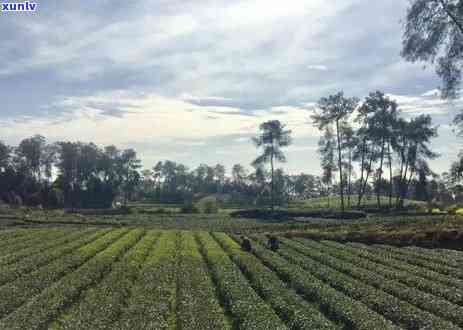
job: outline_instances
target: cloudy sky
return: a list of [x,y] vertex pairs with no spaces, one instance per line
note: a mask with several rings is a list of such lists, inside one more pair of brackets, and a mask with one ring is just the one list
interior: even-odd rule
[[37,13],[0,13],[0,57],[2,61],[0,68],[0,140],[14,145],[27,135],[42,134],[50,141],[76,140],[136,148],[147,168],[159,160],[171,159],[189,165],[224,163],[229,168],[235,163],[249,164],[257,154],[250,141],[260,122],[277,118],[293,130],[294,144],[287,149],[288,161],[284,166],[289,172],[320,173],[319,160],[316,150],[319,133],[312,126],[309,118],[318,99],[342,89],[349,96],[365,97],[370,91],[381,89],[398,100],[406,117],[428,112],[439,126],[439,136],[433,146],[442,156],[431,164],[437,173],[447,170],[463,142],[454,135],[450,122],[461,102],[447,103],[440,100],[436,88],[440,85],[432,67],[404,62],[400,56],[402,27],[408,1],[327,0],[226,0],[78,1],[40,0]]

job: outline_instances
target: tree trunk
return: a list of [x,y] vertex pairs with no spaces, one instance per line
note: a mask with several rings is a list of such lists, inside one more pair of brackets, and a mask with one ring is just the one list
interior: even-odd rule
[[272,212],[274,209],[274,155],[273,142],[272,145],[271,162],[271,206]]
[[390,184],[389,193],[389,207],[391,210],[392,206],[392,199],[393,189],[393,185],[392,164],[392,160],[390,148],[390,142],[389,140],[388,147],[388,154],[389,172],[389,180]]
[[364,138],[363,141],[362,149],[361,164],[361,171],[360,186],[360,190],[358,193],[358,201],[357,206],[360,207],[361,200],[362,196],[362,194],[361,190],[363,186],[364,172],[365,163],[366,145],[366,138]]
[[401,201],[400,203],[402,209],[404,206],[404,201],[408,193],[408,190],[411,183],[412,177],[413,179],[414,172],[415,171],[411,170],[409,179],[408,180],[405,176],[405,181],[406,183],[404,189],[404,191],[401,197]]
[[351,192],[352,194],[351,187],[352,169],[352,149],[349,149],[349,165],[348,182],[348,206],[349,210],[351,206]]
[[406,193],[406,185],[408,172],[409,166],[409,161],[407,157],[406,162],[405,169],[403,177],[401,177],[400,192],[399,208],[403,208],[404,206],[404,200]]
[[396,208],[399,208],[399,204],[400,200],[402,185],[402,178],[404,170],[405,160],[404,152],[405,151],[401,150],[401,166],[400,171],[398,184],[396,196]]
[[381,208],[380,192],[381,192],[380,186],[382,179],[382,172],[384,159],[385,141],[384,136],[382,140],[381,150],[380,163],[378,176],[376,188],[377,202],[378,209],[379,208]]
[[363,181],[363,186],[361,189],[361,191],[359,197],[358,206],[360,207],[361,202],[366,190],[366,188],[370,174],[371,174],[371,168],[373,160],[374,154],[373,156],[373,152],[370,158],[369,165],[366,176],[364,183]]
[[341,204],[341,208],[343,214],[345,212],[344,197],[344,183],[343,179],[342,162],[341,141],[341,139],[339,129],[339,120],[336,120],[336,131],[337,137],[338,157],[338,161],[340,181],[340,186]]
[[328,200],[327,204],[328,210],[330,207],[330,189],[328,185],[327,190],[327,202]]

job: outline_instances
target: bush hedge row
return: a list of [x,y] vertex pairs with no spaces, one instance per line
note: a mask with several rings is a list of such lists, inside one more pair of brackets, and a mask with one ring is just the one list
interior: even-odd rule
[[221,296],[224,302],[233,315],[237,326],[241,329],[285,329],[287,328],[275,313],[273,309],[263,301],[250,285],[237,266],[232,262],[228,256],[209,234],[203,232],[198,234],[198,238],[201,246],[202,253],[204,254],[218,287]]
[[47,325],[58,316],[60,311],[73,302],[80,294],[84,289],[99,281],[117,259],[126,252],[141,238],[144,233],[144,229],[134,229],[98,253],[73,272],[68,274],[56,282],[46,288],[40,293],[16,310],[0,321],[0,329],[28,329],[33,330],[47,328]]
[[386,319],[381,315],[367,307],[366,305],[335,289],[328,284],[314,276],[299,265],[289,262],[278,254],[267,249],[257,241],[253,239],[253,253],[267,266],[275,271],[299,293],[303,294],[307,299],[320,303],[321,307],[332,319],[340,321],[344,323],[346,329],[356,329],[361,330],[378,329],[400,329],[400,327],[396,326],[390,321]]
[[215,286],[208,272],[207,266],[202,256],[199,251],[198,246],[193,233],[189,232],[182,232],[180,239],[180,250],[178,276],[177,281],[178,285],[177,308],[177,329],[208,329],[212,330],[219,329],[230,329],[231,327],[220,304],[215,288]]
[[459,329],[455,325],[432,314],[418,308],[413,304],[388,293],[392,291],[402,297],[406,294],[410,298],[414,297],[408,295],[409,290],[402,294],[396,289],[398,282],[391,283],[382,278],[379,274],[360,269],[351,264],[344,263],[323,253],[306,248],[299,244],[306,254],[302,254],[295,249],[284,247],[279,248],[279,253],[288,260],[301,266],[306,269],[318,278],[328,283],[333,287],[343,292],[353,298],[362,302],[398,325],[410,329],[430,328],[437,329]]
[[258,258],[251,254],[244,252],[236,242],[227,235],[223,233],[214,233],[213,236],[231,257],[238,266],[248,278],[255,289],[277,312],[281,318],[285,320],[290,329],[339,329],[340,327],[325,316],[319,309],[317,304],[311,304],[305,300],[293,290],[280,280],[277,274],[265,266]]
[[130,295],[131,289],[139,275],[141,269],[148,254],[160,235],[158,231],[149,231],[117,262],[111,265],[111,271],[105,276],[103,280],[83,293],[79,301],[67,311],[61,315],[55,323],[56,329],[110,329],[119,316],[125,305],[126,301]]
[[0,287],[0,314],[0,318],[5,316],[10,313],[33,296],[38,294],[44,289],[51,285],[64,276],[72,272],[91,258],[128,232],[128,229],[112,230],[102,237],[91,243],[81,247],[72,253],[54,261],[53,262],[30,273],[20,277],[15,280]]

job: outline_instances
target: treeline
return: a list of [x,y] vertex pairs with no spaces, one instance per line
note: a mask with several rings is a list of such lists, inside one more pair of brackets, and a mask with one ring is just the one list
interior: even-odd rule
[[[410,119],[404,118],[396,102],[378,91],[367,96],[363,102],[356,98],[346,98],[342,92],[321,99],[318,104],[319,110],[312,117],[313,123],[322,133],[319,143],[322,172],[321,176],[305,174],[290,175],[277,167],[277,163],[287,161],[282,149],[291,144],[291,131],[276,119],[260,124],[257,136],[252,140],[260,152],[249,170],[241,164],[235,164],[228,172],[223,164],[212,166],[203,164],[191,170],[183,164],[167,160],[159,162],[151,169],[143,169],[134,149],[121,150],[114,146],[100,147],[92,143],[72,142],[47,143],[45,137],[38,135],[22,140],[18,146],[12,147],[0,142],[0,199],[9,204],[41,205],[45,207],[90,208],[104,208],[113,206],[116,201],[126,206],[129,200],[145,200],[163,203],[182,203],[213,194],[220,198],[223,203],[240,206],[287,205],[292,201],[325,196],[340,196],[342,208],[361,206],[366,196],[375,195],[378,207],[403,208],[405,198],[446,204],[463,201],[463,188],[459,183],[462,178],[463,160],[452,165],[450,173],[439,176],[431,170],[428,161],[438,156],[430,147],[431,140],[438,134],[429,115],[420,115]],[[388,196],[388,202],[384,206],[384,196]]]
[[[223,165],[219,164],[212,166],[202,164],[196,168],[190,170],[185,165],[168,160],[168,161],[159,162],[150,170],[142,170],[142,179],[138,193],[138,198],[167,203],[173,202],[177,203],[213,194],[217,196],[225,203],[229,205],[270,205],[272,198],[271,182],[272,174],[261,166],[253,167],[250,172],[242,164],[235,164],[228,173]],[[286,205],[290,198],[304,199],[323,196],[324,191],[319,177],[307,174],[293,175],[287,175],[281,168],[274,171],[274,197],[276,205]]]
[[[92,143],[70,142],[47,143],[45,138],[39,135],[24,139],[18,146],[13,147],[0,143],[0,199],[9,204],[51,207],[82,208],[104,208],[113,206],[116,200],[123,205],[129,200],[142,200],[164,203],[182,203],[209,195],[216,195],[224,204],[242,206],[266,206],[272,204],[272,172],[259,163],[249,168],[237,163],[228,171],[222,163],[214,166],[203,164],[190,170],[186,165],[167,160],[159,162],[151,169],[143,169],[134,149],[121,150],[114,146],[99,147]],[[274,204],[285,206],[294,201],[320,197],[341,195],[341,184],[332,177],[331,183],[327,184],[326,177],[307,174],[290,175],[278,167],[273,174],[274,186]],[[408,185],[407,197],[419,200],[450,203],[463,201],[463,190],[460,185],[455,185],[450,174],[439,176],[414,175]],[[359,200],[354,200],[350,194],[362,193],[362,197],[374,195],[376,177],[364,169],[363,177],[352,168],[343,172],[347,185],[342,188],[349,194],[346,198],[346,203],[355,206]],[[360,143],[350,150],[342,146],[340,155],[352,155],[352,162],[361,161],[362,155],[359,151],[365,150],[363,158],[369,161],[373,158]],[[383,183],[381,193],[388,192],[389,186]],[[374,146],[370,143],[365,143],[370,149]],[[386,168],[390,158],[386,155]],[[398,180],[398,176],[393,176],[393,181]],[[336,159],[332,148],[332,159]],[[333,170],[337,168],[332,160]]]
[[[261,166],[251,167],[250,171],[240,164],[236,164],[227,172],[221,163],[214,166],[203,164],[194,169],[188,169],[185,165],[171,161],[157,162],[153,169],[142,171],[140,184],[133,197],[138,200],[146,200],[164,203],[178,203],[211,195],[216,195],[224,204],[232,206],[270,206],[272,202],[271,185],[272,178],[271,169],[267,170]],[[298,201],[321,197],[331,197],[336,200],[340,194],[341,189],[339,181],[333,180],[329,186],[323,182],[323,177],[303,173],[296,175],[289,175],[279,168],[274,171],[274,193],[275,205],[284,206],[298,205]],[[439,204],[463,203],[463,187],[455,183],[451,174],[443,172],[442,176],[435,174],[428,177],[414,176],[409,183],[406,197],[415,200]],[[376,195],[374,181],[370,178],[367,182],[352,170],[352,178],[350,182],[350,195],[345,196],[346,204],[357,208],[359,190],[363,192],[362,205],[366,198],[370,199]],[[384,202],[384,197],[380,199]]]
[[[429,192],[426,188],[428,177],[436,177],[435,173],[429,168],[428,160],[435,158],[439,155],[430,149],[431,139],[437,136],[437,129],[433,126],[430,115],[420,115],[409,120],[403,117],[396,101],[392,100],[382,92],[378,91],[369,94],[361,104],[358,98],[346,98],[342,92],[321,99],[318,104],[320,111],[312,116],[314,123],[323,134],[319,142],[319,150],[323,172],[322,182],[329,188],[337,174],[342,207],[346,204],[344,194],[350,195],[354,192],[359,196],[355,204],[360,205],[368,189],[368,184],[372,184],[377,200],[378,207],[382,207],[380,197],[384,195],[389,196],[388,207],[402,208],[406,198],[414,181],[422,185],[416,185],[418,190],[417,195],[421,194],[418,199],[430,200]],[[358,180],[353,185],[353,177],[355,173],[354,168],[358,169]]]
[[12,147],[0,142],[0,197],[4,202],[14,205],[41,205],[45,207],[90,208],[100,208],[111,207],[115,198],[120,195],[122,201],[126,203],[129,197],[138,187],[140,176],[139,169],[141,165],[136,153],[133,149],[120,150],[114,146],[109,146],[101,148],[92,143],[70,142],[59,142],[48,145],[44,136],[37,135],[23,140],[18,146]]
[[[185,165],[168,160],[159,162],[151,169],[143,169],[134,149],[121,150],[114,146],[99,147],[93,143],[67,142],[47,143],[46,138],[38,135],[20,141],[19,146],[10,146],[0,142],[0,200],[11,205],[28,205],[32,206],[78,208],[106,208],[114,205],[115,200],[125,206],[128,200],[146,200],[164,203],[182,203],[202,196],[214,194],[220,197],[225,203],[241,205],[269,205],[272,197],[271,188],[271,173],[262,166],[256,166],[250,173],[243,165],[235,164],[228,176],[224,165],[218,164],[213,167],[203,164],[191,170]],[[323,196],[324,191],[319,177],[305,174],[297,175],[287,175],[280,169],[276,169],[273,176],[275,184],[275,203],[281,205],[287,203],[290,197],[302,199]]]

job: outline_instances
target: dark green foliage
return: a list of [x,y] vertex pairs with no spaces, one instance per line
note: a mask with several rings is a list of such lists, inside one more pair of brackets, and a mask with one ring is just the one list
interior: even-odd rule
[[218,213],[219,209],[217,198],[213,196],[207,196],[198,201],[196,205],[197,209],[202,213],[209,214],[213,214]]
[[260,131],[259,136],[253,138],[253,141],[258,148],[263,147],[263,153],[253,161],[252,165],[257,169],[267,163],[270,163],[271,171],[271,186],[270,190],[271,194],[271,208],[273,209],[275,205],[275,162],[286,162],[286,157],[281,149],[290,145],[292,141],[291,136],[291,130],[287,130],[284,124],[277,120],[273,120],[262,123],[259,127]]
[[212,238],[208,233],[200,233],[198,236],[202,251],[209,266],[216,282],[221,296],[229,309],[235,317],[236,325],[241,329],[287,329],[286,327],[271,308],[259,297],[249,284],[244,276],[228,257],[218,244]]
[[263,265],[260,260],[251,254],[243,252],[238,244],[225,234],[219,233],[215,233],[213,236],[229,254],[234,261],[248,278],[258,293],[278,312],[280,316],[286,323],[290,329],[337,329],[339,327],[328,319],[321,313],[316,304],[311,304],[306,301],[294,291],[287,287],[285,283],[280,280],[276,273]]
[[196,204],[192,203],[194,202],[190,200],[184,203],[181,208],[180,211],[182,213],[190,214],[199,213],[200,211],[196,205]]
[[[436,64],[436,72],[442,80],[441,92],[443,98],[457,98],[459,95],[459,87],[461,80],[462,67],[463,24],[461,18],[463,15],[463,1],[459,0],[412,0],[408,9],[403,37],[403,44],[402,55],[406,60],[414,62],[419,61]],[[455,118],[455,122],[459,127],[460,134],[462,134],[463,113],[460,112]]]

